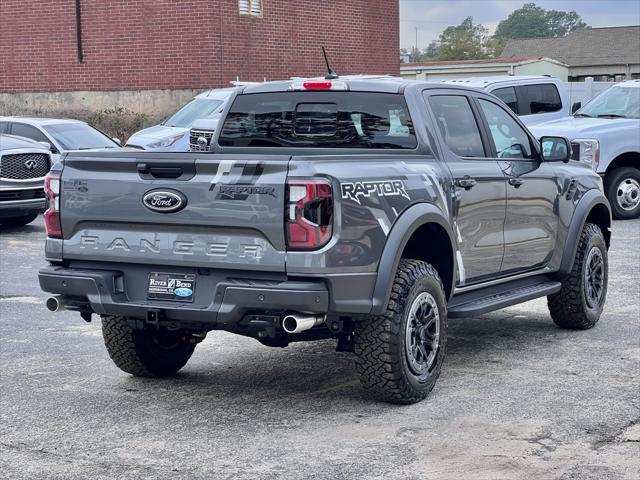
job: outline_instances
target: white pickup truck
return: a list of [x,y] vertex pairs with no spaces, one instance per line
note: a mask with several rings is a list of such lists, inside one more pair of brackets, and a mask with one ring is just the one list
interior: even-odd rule
[[564,136],[571,140],[574,159],[590,164],[604,179],[605,189],[614,217],[622,220],[640,217],[640,80],[630,80],[616,84],[596,97],[570,117],[530,126],[530,130],[538,137],[546,135]]
[[523,76],[496,76],[474,77],[446,81],[442,83],[468,86],[486,91],[494,95],[504,102],[528,126],[567,117],[571,114],[570,98],[565,84],[561,79],[544,76]]

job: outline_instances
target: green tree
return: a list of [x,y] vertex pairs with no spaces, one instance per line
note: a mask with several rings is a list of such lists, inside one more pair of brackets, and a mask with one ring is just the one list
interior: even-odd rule
[[485,43],[485,50],[488,56],[493,58],[500,57],[505,46],[508,40],[507,38],[492,36],[487,39]]
[[583,28],[587,28],[587,24],[583,22],[579,14],[574,11],[567,12],[554,10],[549,10],[547,13],[547,18],[550,36],[557,37],[565,36],[575,30]]
[[438,59],[439,46],[437,41],[434,40],[429,43],[427,47],[419,51],[417,55],[417,62],[427,62],[432,61]]
[[556,37],[564,36],[573,31],[587,26],[575,11],[568,12],[555,10],[547,10],[538,6],[534,3],[526,3],[520,8],[514,11],[504,20],[499,23],[496,29],[495,37],[503,39],[518,38],[533,38]]
[[438,58],[441,60],[456,60],[477,59],[486,57],[485,46],[488,31],[482,24],[474,24],[472,17],[466,17],[460,25],[447,27],[442,33],[439,38]]
[[437,41],[433,39],[426,48],[422,50],[421,55],[421,60],[432,60],[438,57],[439,50],[439,46]]

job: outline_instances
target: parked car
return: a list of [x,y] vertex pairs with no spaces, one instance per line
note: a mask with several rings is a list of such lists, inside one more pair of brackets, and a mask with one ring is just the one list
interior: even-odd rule
[[25,138],[11,135],[0,134],[0,226],[14,226],[25,225],[33,221],[46,207],[46,197],[43,189],[45,177],[51,166],[50,152],[43,145]]
[[192,125],[196,120],[221,113],[235,88],[229,88],[209,90],[196,96],[161,124],[140,130],[131,136],[126,142],[126,146],[147,150],[183,152],[189,151],[189,131]]
[[[51,200],[45,252],[50,265],[39,271],[41,289],[55,295],[46,300],[49,310],[70,309],[89,322],[94,313],[101,315],[104,343],[115,365],[127,373],[145,377],[165,377],[180,371],[209,330],[224,330],[255,338],[266,346],[283,347],[292,342],[334,338],[340,351],[354,351],[362,385],[375,397],[398,404],[420,402],[434,386],[445,357],[448,318],[474,316],[547,295],[552,320],[563,329],[589,329],[598,322],[605,303],[611,216],[600,178],[586,163],[571,161],[569,140],[550,136],[537,141],[507,105],[485,91],[458,86],[396,79],[329,79],[283,81],[250,86],[235,91],[211,142],[211,153],[93,152],[70,153],[49,175],[50,186],[66,186],[48,191]],[[82,189],[82,204],[64,200],[76,185]],[[105,176],[104,162],[113,166]]]
[[86,123],[78,120],[68,119],[59,119],[24,117],[0,117],[0,134],[4,133],[27,138],[39,142],[50,151],[53,162],[58,161],[63,153],[72,150],[85,150],[97,148],[120,148],[119,139],[113,139]]
[[444,84],[461,85],[484,90],[498,97],[513,111],[521,118],[522,122],[529,126],[569,116],[571,107],[568,93],[565,84],[560,79],[543,76],[485,76],[443,81]]
[[615,84],[585,105],[571,117],[537,125],[532,128],[532,132],[538,136],[553,134],[565,136],[571,140],[574,160],[579,160],[593,167],[604,179],[605,191],[611,205],[614,217],[620,219],[638,218],[640,214],[640,80],[630,80]]
[[195,121],[190,129],[189,138],[189,151],[198,152],[207,152],[209,150],[213,136],[221,118],[220,114],[217,115],[203,118]]

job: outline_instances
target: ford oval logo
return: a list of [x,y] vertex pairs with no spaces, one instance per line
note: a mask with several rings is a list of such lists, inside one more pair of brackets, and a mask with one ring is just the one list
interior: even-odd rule
[[143,196],[143,203],[145,207],[152,211],[160,213],[174,213],[184,208],[187,203],[186,197],[181,193],[176,191],[165,189],[156,189],[148,192]]

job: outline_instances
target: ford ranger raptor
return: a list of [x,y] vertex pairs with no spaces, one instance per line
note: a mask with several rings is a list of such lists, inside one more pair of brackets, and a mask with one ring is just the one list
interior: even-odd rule
[[266,346],[284,347],[292,342],[334,338],[340,351],[352,351],[362,385],[375,399],[404,404],[420,401],[432,390],[445,359],[448,319],[473,316],[546,296],[552,320],[561,328],[589,329],[598,322],[606,299],[611,215],[600,177],[586,164],[572,160],[570,143],[564,137],[535,138],[505,104],[488,93],[464,87],[387,78],[350,78],[292,79],[237,88],[228,103],[207,152],[178,153],[128,152],[75,152],[67,154],[47,177],[46,258],[50,264],[39,271],[40,288],[49,293],[47,308],[78,311],[86,321],[99,314],[107,352],[120,370],[139,377],[165,377],[180,370],[209,331],[222,330],[254,338]]

